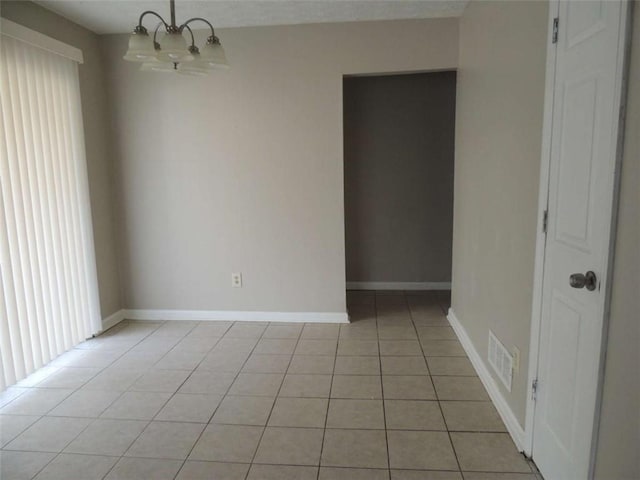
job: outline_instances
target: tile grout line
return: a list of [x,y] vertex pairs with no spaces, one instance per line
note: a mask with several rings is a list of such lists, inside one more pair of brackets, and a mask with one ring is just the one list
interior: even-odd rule
[[4,443],[0,444],[0,451],[4,450],[5,446],[9,445],[9,444],[23,433],[29,428],[36,423],[42,418],[45,416],[41,415],[33,415],[38,417],[37,419],[33,421],[33,422],[22,429],[12,437],[8,440],[7,439]]
[[[148,420],[146,425],[131,443],[129,444],[120,458],[108,471],[103,478],[106,478],[119,461],[124,458],[137,458],[135,457],[125,457],[126,453],[133,445],[144,433],[153,422],[155,418],[160,412],[177,393],[179,390],[175,390],[167,399],[157,411],[152,418]],[[191,329],[182,336],[179,339],[171,348],[154,363],[150,366],[146,372],[138,377],[132,383],[129,388],[133,385],[164,358],[183,340],[197,327],[203,323],[200,321],[195,324]],[[156,331],[169,322],[165,321],[154,331]],[[127,389],[118,399],[122,397],[126,393],[131,391]],[[144,393],[165,393],[163,392],[141,392]],[[191,373],[196,370],[197,366],[192,369]],[[205,359],[204,358],[198,363],[198,365]],[[117,401],[116,399],[111,405]],[[215,346],[210,349],[210,352]],[[178,389],[182,386],[183,382]],[[153,334],[149,334],[150,337]],[[187,377],[188,379],[191,374]]]
[[338,337],[336,341],[336,346],[333,358],[333,370],[332,368],[330,387],[327,400],[327,408],[326,410],[324,426],[322,434],[322,439],[320,453],[318,461],[318,468],[316,478],[316,480],[320,480],[320,474],[322,466],[322,458],[327,428],[329,409],[331,403],[333,386],[333,381],[335,376],[335,372],[337,361],[337,355],[339,347],[340,339],[340,332],[342,328],[341,324],[338,329]]
[[[150,419],[104,419],[106,420],[129,421],[145,421],[147,422],[145,426],[136,437],[132,440],[124,451],[123,454],[118,456],[118,460],[114,464],[105,474],[102,478],[106,478],[116,465],[124,458],[138,458],[136,457],[125,457],[126,453],[131,447],[142,435],[153,421],[154,417],[165,407],[168,401],[177,393],[177,389],[167,400],[154,416]],[[190,333],[203,322],[197,322],[192,329],[179,338],[175,345],[150,366],[146,372],[136,378],[129,387],[130,388],[138,380],[147,373],[163,358],[185,338]],[[152,336],[154,332],[158,331],[163,326],[169,322],[167,321],[162,321],[158,326],[132,346],[119,357],[120,358],[128,353],[145,340]],[[118,400],[126,393],[131,390],[128,389],[123,392],[108,406],[102,411],[100,415]],[[99,415],[90,425],[100,419]],[[160,393],[158,392],[145,392],[148,393]],[[116,362],[114,361],[110,366]],[[86,429],[81,432],[82,434]]]
[[[209,420],[204,427],[189,450],[179,469],[176,472],[173,478],[177,478],[181,471],[184,467],[195,447],[202,437],[202,436],[212,420],[220,405],[227,396],[229,391],[241,373],[248,360],[263,337],[270,324],[270,321],[257,339],[255,344],[249,353],[236,374],[233,381],[230,384],[225,393],[209,418]],[[224,334],[212,349],[210,352],[214,350],[221,340],[225,338],[225,337],[233,327],[240,323],[236,321],[237,322],[232,322],[231,326],[226,330]],[[227,337],[230,338],[248,338],[246,337]],[[199,366],[204,361],[204,357],[198,365]],[[194,367],[193,371],[195,371]]]
[[[301,338],[303,334],[305,323],[302,328],[296,340],[295,345],[292,352],[290,356],[289,362],[281,380],[280,385],[273,400],[273,403],[270,410],[266,420],[261,434],[256,445],[256,448],[253,454],[249,467],[245,476],[245,480],[247,479],[249,475],[256,456],[265,433],[272,413],[287,375],[288,370],[293,359],[293,356],[296,350]],[[271,323],[271,321],[260,338],[256,346],[263,337],[268,328]]]
[[[189,456],[218,409],[220,404],[224,399],[229,397],[229,390],[236,381],[247,365],[250,358],[255,354],[261,341],[266,338],[268,328],[270,327],[268,323],[259,337],[254,337],[256,342],[251,349],[231,381],[230,385],[222,395],[220,395],[221,399],[206,423],[203,430],[195,441],[185,459],[180,464],[179,469],[175,475],[179,475],[181,470],[187,462]],[[63,447],[61,451],[55,452],[51,452],[54,456],[35,474],[38,475],[60,456],[68,454],[86,456],[95,456],[116,459],[115,463],[111,466],[105,475],[109,475],[120,460],[124,458],[124,454],[120,455],[113,455],[98,453],[81,453],[65,452],[66,448],[80,436],[89,428],[102,418],[98,417],[85,417],[89,423],[76,435],[67,443]],[[262,440],[278,399],[282,390],[284,381],[292,365],[293,358],[301,340],[303,340],[306,325],[305,323],[297,336],[293,352],[289,355],[289,359],[273,403],[259,439],[251,463],[247,464],[249,469],[254,464],[260,444]],[[69,396],[79,391],[93,378],[114,365],[121,358],[125,356],[148,338],[154,335],[154,332],[171,322],[166,321],[161,323],[130,346],[126,350],[122,350],[106,367],[97,368],[98,372],[91,378],[80,383],[80,386],[74,388]],[[330,389],[329,390],[329,397],[327,400],[327,408],[324,425],[322,443],[320,451],[320,456],[316,478],[320,477],[321,462],[328,421],[329,407],[331,403],[333,391],[333,380],[336,375],[337,367],[337,351],[334,350]],[[458,467],[458,472],[463,475],[455,447],[453,445],[450,429],[443,411],[443,400],[441,400],[435,387],[429,366],[427,365],[427,371],[431,381],[431,384],[434,389],[435,400],[437,401],[454,455],[456,459]],[[208,354],[210,354],[233,326],[236,322],[231,322],[231,326],[228,326],[224,333],[206,353],[196,366],[192,368],[188,376],[173,393],[170,392],[169,398],[164,405],[177,395],[179,390],[189,378],[191,378],[195,371],[202,363]],[[380,347],[381,337],[380,327],[378,323],[380,319],[375,294],[374,301],[376,334],[378,346],[377,356],[379,361],[379,374],[382,381],[382,356]],[[204,322],[194,322],[196,326],[193,327],[181,337],[177,337],[176,343],[150,367],[146,368],[146,371],[152,371],[154,366],[164,358],[172,351],[199,325]],[[62,417],[48,414],[68,398],[68,396],[49,410],[46,414],[41,416],[35,415],[37,418],[34,423],[24,429],[20,432],[16,434],[12,440],[6,443],[8,444],[27,430],[33,425],[45,417],[54,418],[82,418],[80,417]],[[387,426],[384,392],[384,388],[381,380],[382,399],[383,413],[387,443],[387,453],[388,465],[387,470],[390,474],[391,467],[389,451],[388,434],[389,430]],[[416,333],[422,354],[422,357],[426,363],[426,358],[425,348],[420,341],[418,333],[418,326],[410,307],[409,309],[409,318],[411,321],[412,330]],[[125,454],[131,445],[137,441],[142,433],[147,429],[149,424],[154,422],[159,412],[150,420],[143,419],[147,421],[143,428],[141,433],[134,439],[131,442],[127,448],[125,448]],[[502,433],[491,430],[486,430],[456,430],[455,433],[463,432],[474,433]],[[111,404],[117,401],[125,393],[131,391],[132,385],[147,373],[144,373],[135,379],[133,383],[127,390],[120,392]],[[202,422],[182,422],[178,420],[157,420],[157,422],[164,423],[187,423],[202,424]],[[463,402],[486,403],[492,403],[485,400],[466,400],[462,399],[456,400],[455,399],[450,402]],[[338,329],[338,337],[335,348],[339,348],[340,337],[343,329],[341,325]],[[347,355],[348,357],[359,358],[374,357],[366,355]],[[410,298],[405,292],[403,298],[405,305],[408,305]],[[265,397],[262,395],[249,394],[239,396],[258,397]],[[235,464],[244,462],[238,462],[220,461],[219,463]],[[369,468],[373,467],[341,467],[346,469]],[[408,470],[423,471],[419,468],[405,468]],[[130,421],[134,419],[110,419],[113,420],[121,420]],[[234,336],[229,338],[237,339],[244,338]],[[301,426],[299,427],[288,427],[291,428],[309,428]],[[439,302],[440,311],[444,308]],[[365,429],[366,430],[380,430],[375,428]],[[251,373],[269,373],[267,372],[248,372]],[[125,457],[128,458],[146,458],[144,457]],[[276,355],[281,352],[277,352],[268,355]],[[38,388],[36,383],[32,388]],[[358,374],[351,374],[357,378]],[[277,465],[286,465],[284,462]],[[109,408],[108,405],[102,412]],[[98,353],[99,349],[93,349]],[[70,363],[68,367],[74,367]],[[294,396],[292,398],[304,398]],[[425,432],[430,430],[422,429]],[[252,338],[250,337],[244,337],[246,339]],[[250,475],[248,470],[246,475]],[[397,338],[392,336],[391,339]],[[163,410],[162,406],[159,411]],[[402,430],[400,429],[391,429],[394,430]],[[530,470],[535,473],[534,469]],[[38,383],[45,381],[44,379]],[[188,396],[192,394],[184,394]],[[485,472],[489,472],[488,468]],[[85,349],[89,351],[92,349]],[[389,326],[393,326],[391,323]],[[151,460],[153,457],[149,457]]]
[[374,294],[374,308],[376,323],[376,334],[377,338],[378,354],[380,377],[382,403],[383,417],[385,432],[385,440],[387,455],[387,469],[388,477],[391,478],[391,463],[389,447],[389,442],[387,425],[386,414],[386,401],[384,393],[384,388],[382,370],[382,360],[378,319],[378,314],[377,295]]
[[[135,457],[125,457],[125,454],[142,435],[153,421],[153,417],[152,419],[148,420],[145,426],[136,437],[132,440],[119,458],[105,474],[102,478],[105,479],[123,458],[137,458]],[[148,338],[153,335],[153,333],[158,331],[161,327],[168,323],[168,321],[163,321],[160,325],[146,336],[144,337],[130,349],[127,353]],[[150,370],[167,354],[183,339],[202,322],[198,322],[192,329],[183,336],[181,338],[172,348],[161,357],[155,363],[151,365],[148,370]],[[178,391],[176,390],[167,400],[159,410],[156,414],[160,411],[173,396]],[[131,387],[138,380],[145,374],[138,376],[130,386]],[[118,399],[122,397],[127,390],[118,398]],[[110,404],[110,406],[114,404],[116,400]]]
[[[197,461],[204,463],[217,463],[233,465],[254,465],[277,466],[306,467],[315,467],[312,465],[302,465],[291,463],[281,463],[277,464],[261,463],[257,462],[251,464],[242,462],[217,460],[213,461]],[[536,475],[537,472],[524,472],[512,470],[507,471],[479,470],[468,470],[461,473],[490,473],[503,474]],[[79,453],[71,453],[67,452],[66,455],[73,455],[91,457],[100,457],[116,459],[122,458],[117,455]],[[386,469],[371,467],[345,466],[333,467],[332,468],[348,470],[370,470],[377,471]],[[405,468],[397,469],[415,472],[446,472],[453,473],[457,471],[453,470],[426,470],[419,468]],[[166,458],[162,459],[154,457],[132,456],[123,458],[149,460],[165,460],[182,461],[174,458],[170,459]],[[33,453],[52,454],[57,456],[56,452],[45,452],[25,450],[9,450],[5,452]],[[372,429],[378,431],[380,429]]]
[[[100,417],[76,417],[54,416],[46,415],[72,395],[77,392],[92,379],[94,378],[105,370],[110,367],[121,358],[154,334],[158,330],[163,326],[169,322],[167,321],[162,321],[153,329],[148,333],[139,339],[127,349],[123,351],[109,363],[105,367],[101,367],[99,372],[90,379],[86,381],[79,387],[77,387],[66,397],[62,401],[55,405],[31,425],[23,430],[20,434],[16,435],[14,439],[23,433],[32,426],[43,418],[47,417],[50,418],[86,418],[90,421],[82,430],[65,444],[60,452],[49,452],[55,454],[53,458],[39,470],[36,474],[37,475],[52,462],[58,457],[63,454],[73,454],[68,452],[63,451],[85,431],[98,420],[100,420]],[[178,338],[177,343],[159,359],[155,363],[150,366],[148,370],[152,369],[153,365],[155,365],[180,343],[184,338],[196,328],[204,322],[197,322],[188,332]],[[153,418],[151,419],[136,420],[139,421],[146,421],[147,423],[140,433],[132,441],[126,449],[124,453],[136,442],[153,421]],[[129,391],[128,389],[118,393],[118,397],[113,400],[110,404],[101,411],[100,415],[125,394]],[[97,455],[100,456],[107,456],[113,458],[118,458],[118,461],[124,457],[124,454],[115,456],[107,455]],[[177,392],[177,389],[167,400],[160,409],[160,411]],[[248,356],[247,359],[250,357],[262,336],[262,334]],[[101,349],[74,349],[71,350],[99,351]],[[219,340],[221,339],[236,322],[232,322],[223,335]],[[108,475],[118,462],[117,462],[106,472],[105,476]],[[143,373],[134,380],[131,385],[145,374]],[[109,419],[112,420],[123,420],[127,421],[135,419]],[[234,379],[241,373],[242,366]],[[178,422],[181,423],[201,423],[199,422]],[[209,350],[209,353],[216,346],[218,342],[216,342],[216,345]],[[197,366],[193,368],[191,373],[196,370]],[[20,397],[20,395],[13,399],[12,401]],[[90,456],[94,454],[86,454]],[[133,459],[137,457],[129,457]],[[121,329],[127,328],[125,326]],[[29,388],[36,388],[35,386]],[[201,360],[198,365],[203,361]],[[223,395],[224,398],[227,395]],[[169,423],[168,421],[163,423]],[[244,365],[246,363],[246,359]]]
[[[215,348],[228,332],[237,322],[231,322],[231,323],[224,332],[222,336],[218,338],[218,340],[207,352],[197,364],[196,366],[191,369],[191,372],[157,412],[149,423],[136,439],[135,441],[131,443],[125,452],[135,443],[158,415],[166,406],[172,398],[179,393],[180,388],[184,385],[206,358]],[[187,454],[182,464],[175,474],[174,479],[179,475],[193,449],[206,429],[213,416],[219,407],[226,395],[226,392],[222,397],[213,411],[205,425]],[[173,347],[162,357],[154,365],[158,363],[168,354],[197,327],[204,323],[201,321],[193,328]],[[175,422],[178,423],[192,423],[190,422]],[[202,424],[198,422],[191,422],[195,424]],[[237,378],[238,373],[234,379]]]
[[[441,414],[445,427],[452,451],[458,466],[458,471],[462,477],[462,472],[460,462],[452,440],[451,436],[438,394],[429,369],[424,348],[420,339],[417,327],[413,318],[413,314],[410,308],[405,293],[404,297],[409,311],[411,322],[418,338],[418,342],[423,355],[429,376],[429,380],[431,383],[439,410]],[[438,306],[442,309],[439,299],[436,293],[436,299]]]
[[[72,392],[44,413],[40,415],[43,417],[48,416],[48,414],[75,393],[82,389],[88,383],[102,373],[130,351],[160,327],[157,327],[121,353],[110,362],[100,367],[71,367],[68,365],[62,365],[58,367],[54,366],[58,369],[67,368],[95,368],[100,369],[94,375],[85,381],[78,387],[66,389],[67,390],[72,390]],[[18,387],[28,390],[14,398],[2,406],[3,409],[28,392],[47,389],[56,389],[51,387],[38,387],[39,384],[47,380],[50,375],[33,385],[28,387]],[[52,360],[41,368],[47,367],[58,358],[73,351],[84,352],[96,352],[100,353],[101,349],[81,349],[76,346],[65,352]],[[100,336],[107,332],[103,332],[97,337],[93,337],[84,341],[89,341]],[[56,390],[65,390],[63,387]]]
[[[201,365],[205,358],[211,353],[232,327],[236,322],[232,322],[225,330],[218,340],[206,353],[198,364],[193,368],[189,374],[184,380],[178,387],[175,391],[171,398],[176,394],[180,392],[179,391],[195,372],[197,368]],[[186,336],[183,339],[195,330],[198,326],[201,326],[204,322],[200,321]],[[163,355],[154,365],[160,362],[164,357]],[[177,343],[167,354],[177,346],[180,342]],[[175,370],[180,370],[179,368]]]
[[[65,452],[64,450],[95,422],[99,417],[95,417],[88,424],[61,449],[61,451],[56,453],[53,458],[36,473],[32,478],[34,478],[38,475],[56,459]],[[92,379],[94,378],[116,362],[116,361],[127,353],[158,329],[160,325],[141,338],[138,342],[134,344],[128,349],[123,352],[120,356],[115,359],[105,367],[102,368]],[[63,400],[46,412],[48,413],[54,409],[73,394],[77,392],[91,380],[91,379],[79,386],[68,396]],[[102,414],[112,404],[121,397],[124,392],[121,392],[119,396],[100,413]],[[114,463],[114,464],[105,474],[104,478],[118,462],[119,460]],[[47,417],[47,413],[38,420],[39,421],[43,418]],[[66,418],[83,418],[81,417],[63,417]],[[36,423],[37,422],[33,422],[32,426]]]
[[[161,324],[146,335],[115,359],[104,367],[90,379],[85,382],[79,387],[78,387],[67,397],[47,412],[48,413],[53,410],[72,395],[80,390],[93,379],[110,367],[118,360],[128,353],[140,343],[158,329],[163,324]],[[99,416],[95,418],[91,418],[91,421],[75,436],[45,465],[33,478],[38,475],[50,464],[61,455],[63,454],[65,449],[92,425],[99,419]],[[111,405],[121,398],[124,392],[120,392],[120,394],[106,407],[98,414],[101,415]],[[51,418],[87,418],[85,417],[56,417],[52,416]],[[108,471],[105,475],[106,476],[117,462],[117,460],[112,467]],[[42,418],[49,416],[45,414]]]

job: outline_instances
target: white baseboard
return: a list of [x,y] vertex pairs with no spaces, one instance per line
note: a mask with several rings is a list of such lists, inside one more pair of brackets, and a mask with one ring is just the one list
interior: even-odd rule
[[102,320],[102,331],[105,331],[121,322],[125,317],[125,310],[120,310],[107,317]]
[[361,282],[346,282],[346,289],[349,290],[451,290],[451,282]]
[[491,375],[486,364],[474,346],[466,331],[451,308],[449,310],[447,317],[450,323],[489,395],[519,451],[523,451],[525,443],[525,434],[524,430],[521,426],[500,390],[495,380]]
[[124,318],[132,320],[186,320],[209,321],[256,321],[296,323],[300,322],[309,323],[349,323],[349,318],[347,312],[286,312],[252,311],[214,311],[192,310],[159,310],[137,309],[124,310]]

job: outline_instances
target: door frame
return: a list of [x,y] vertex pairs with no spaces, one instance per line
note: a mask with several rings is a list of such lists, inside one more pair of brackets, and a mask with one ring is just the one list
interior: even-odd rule
[[[552,39],[552,27],[554,19],[559,15],[560,0],[549,0],[549,33],[547,37],[547,53],[540,175],[534,268],[534,277],[530,341],[527,396],[523,450],[526,455],[532,457],[533,451],[535,402],[534,398],[533,383],[538,377],[540,345],[540,335],[542,320],[543,284],[547,236],[544,232],[545,212],[548,207],[552,134],[556,67],[556,49]],[[621,54],[616,65],[616,87],[615,96],[620,99],[619,115],[615,118],[614,135],[617,140],[613,144],[611,155],[615,157],[613,190],[611,200],[611,221],[609,225],[609,248],[603,264],[604,274],[599,287],[604,290],[604,305],[600,345],[596,400],[589,470],[589,478],[593,478],[600,416],[609,321],[612,269],[614,254],[618,207],[621,163],[623,151],[624,131],[624,120],[629,69],[633,11],[634,0],[624,0],[621,12],[621,27],[618,40],[618,47]]]

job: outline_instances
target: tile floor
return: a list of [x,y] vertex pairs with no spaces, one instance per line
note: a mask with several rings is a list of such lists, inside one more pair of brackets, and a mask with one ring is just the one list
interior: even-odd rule
[[446,319],[447,294],[431,292],[350,292],[348,297],[351,325],[211,322],[123,322],[96,339],[85,342],[0,395],[0,479],[24,479],[191,479],[454,480],[540,480],[533,466],[518,453]]

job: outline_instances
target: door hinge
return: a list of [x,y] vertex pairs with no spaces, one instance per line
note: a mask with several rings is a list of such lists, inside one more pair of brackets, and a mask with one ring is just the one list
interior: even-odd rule
[[531,388],[531,399],[534,401],[538,400],[537,399],[538,384],[538,380],[537,378],[533,380]]
[[555,44],[558,42],[559,24],[559,18],[557,17],[553,19],[552,39],[552,43]]
[[545,210],[543,213],[543,223],[542,227],[543,233],[545,233],[546,235],[548,228],[548,210]]

